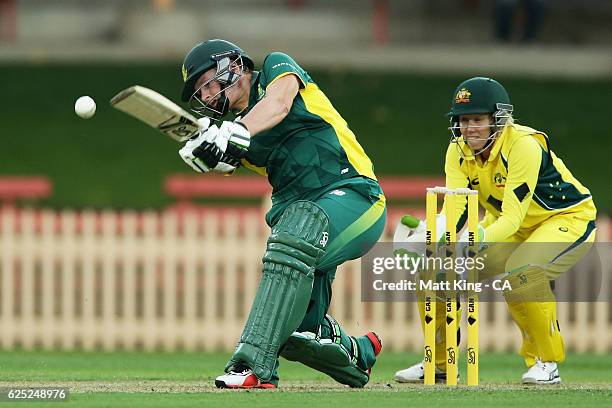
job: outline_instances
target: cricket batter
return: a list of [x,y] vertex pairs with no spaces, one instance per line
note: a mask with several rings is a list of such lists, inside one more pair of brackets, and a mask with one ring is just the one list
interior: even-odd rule
[[[490,78],[476,77],[462,82],[453,93],[452,106],[449,113],[452,137],[445,159],[446,188],[468,188],[478,190],[479,203],[485,210],[485,215],[479,226],[479,241],[482,249],[490,254],[489,259],[499,263],[512,288],[503,292],[510,312],[522,335],[523,342],[520,352],[529,370],[522,376],[523,383],[544,384],[555,384],[561,381],[557,365],[565,360],[564,346],[556,316],[556,301],[550,283],[574,265],[586,252],[595,238],[596,209],[589,191],[572,175],[563,162],[550,148],[548,136],[542,132],[516,123],[512,117],[513,108],[508,93],[500,83]],[[423,363],[419,363],[411,367],[397,372],[394,378],[400,382],[422,382],[424,377]],[[425,242],[423,221],[417,227],[411,229],[403,225],[398,225],[396,237],[399,241],[410,233],[406,241]],[[436,348],[436,380],[445,380],[445,333],[441,333]],[[456,229],[461,230],[466,219],[466,196],[458,196],[456,214],[462,214]],[[444,307],[441,302],[436,308],[440,331],[444,332]],[[440,234],[444,233],[443,209],[437,223]],[[421,320],[424,315],[424,303],[419,302]],[[459,241],[468,241],[465,232]],[[513,243],[500,246],[494,243]]]
[[267,177],[273,188],[272,207],[265,218],[271,230],[263,260],[263,274],[248,318],[234,353],[225,367],[225,374],[216,378],[215,386],[231,388],[276,388],[278,384],[278,355],[301,363],[327,374],[339,382],[354,387],[363,387],[369,380],[369,374],[382,347],[381,341],[372,331],[358,338],[347,335],[335,319],[327,314],[332,294],[331,288],[337,266],[348,260],[360,257],[376,243],[384,228],[386,217],[386,200],[374,174],[372,164],[347,124],[309,75],[288,55],[276,51],[267,55],[260,70],[255,70],[253,61],[241,48],[227,41],[216,39],[198,44],[187,54],[182,69],[184,83],[182,98],[204,114],[219,119],[232,112],[238,119],[213,126],[188,142],[180,151],[181,157],[198,172],[230,173],[241,165]]

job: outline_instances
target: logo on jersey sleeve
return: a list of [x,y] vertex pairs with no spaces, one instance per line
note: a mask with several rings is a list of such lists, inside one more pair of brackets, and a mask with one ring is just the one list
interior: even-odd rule
[[471,93],[468,89],[464,88],[463,88],[458,91],[458,92],[455,98],[455,102],[456,104],[465,103],[469,103],[470,101]]
[[257,100],[259,101],[260,100],[265,96],[265,91],[261,85],[262,84],[258,84],[257,92],[258,92]]

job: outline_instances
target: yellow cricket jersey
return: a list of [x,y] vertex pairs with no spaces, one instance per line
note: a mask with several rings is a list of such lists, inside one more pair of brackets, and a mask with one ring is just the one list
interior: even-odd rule
[[[446,188],[468,187],[478,191],[480,205],[486,210],[485,218],[481,224],[485,229],[485,237],[488,242],[502,242],[521,229],[532,229],[551,217],[560,214],[572,214],[588,220],[594,220],[596,216],[596,209],[589,191],[572,175],[563,162],[550,150],[547,135],[534,129],[516,124],[511,124],[506,126],[502,133],[494,143],[488,160],[483,163],[481,159],[473,157],[469,147],[462,142],[451,143],[447,149],[445,162]],[[458,223],[459,229],[466,221],[466,201],[464,197],[457,200],[457,214],[462,214]],[[464,150],[466,158],[461,155],[460,149]]]

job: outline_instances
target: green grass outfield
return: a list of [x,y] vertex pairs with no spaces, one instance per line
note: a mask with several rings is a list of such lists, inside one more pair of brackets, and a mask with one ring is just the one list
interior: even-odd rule
[[[70,400],[65,403],[34,403],[35,407],[52,406],[107,407],[126,406],[159,407],[235,407],[318,406],[322,405],[383,407],[416,406],[493,406],[518,406],[527,404],[553,406],[592,406],[609,404],[612,397],[612,355],[570,355],[561,370],[563,385],[544,387],[523,386],[518,382],[525,369],[519,357],[513,354],[485,354],[481,356],[481,386],[477,388],[460,387],[452,389],[442,385],[427,387],[394,383],[393,372],[419,360],[416,354],[383,353],[374,370],[370,384],[365,389],[355,390],[336,384],[324,375],[297,364],[283,361],[281,365],[281,388],[275,391],[260,390],[242,391],[217,390],[213,384],[214,377],[220,374],[228,355],[204,353],[106,353],[0,352],[0,387],[49,386],[61,386],[70,388]],[[0,402],[0,408],[13,404]],[[19,402],[18,407],[29,405]]]

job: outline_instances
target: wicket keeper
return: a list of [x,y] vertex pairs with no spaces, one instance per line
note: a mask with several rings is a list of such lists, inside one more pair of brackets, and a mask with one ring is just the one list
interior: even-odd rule
[[263,274],[248,318],[234,353],[225,367],[225,374],[216,378],[215,386],[226,388],[276,388],[279,382],[278,357],[300,362],[352,387],[363,387],[369,380],[370,372],[382,347],[381,341],[373,331],[357,338],[347,335],[336,320],[327,314],[332,294],[332,284],[338,265],[361,256],[376,243],[384,228],[386,217],[386,200],[374,174],[371,162],[348,125],[310,76],[288,55],[276,51],[267,55],[260,69],[256,71],[252,59],[236,45],[224,40],[215,39],[200,43],[188,52],[182,67],[183,86],[182,99],[204,115],[218,119],[232,113],[237,119],[222,121],[190,140],[179,152],[184,161],[197,171],[230,174],[240,165],[268,178],[273,188],[271,209],[265,217],[271,230],[263,260]]
[[[537,384],[555,384],[561,381],[558,366],[565,358],[564,345],[556,315],[556,299],[550,283],[574,265],[588,250],[595,238],[596,209],[589,190],[574,177],[562,161],[551,149],[548,136],[541,131],[516,123],[513,117],[513,107],[506,89],[492,78],[476,77],[462,82],[453,92],[450,119],[451,142],[446,152],[445,164],[446,188],[468,188],[477,190],[480,205],[486,212],[479,225],[478,240],[487,251],[493,251],[496,243],[515,243],[504,257],[488,256],[498,262],[512,289],[504,291],[504,296],[513,319],[521,332],[523,341],[520,353],[529,369],[521,377],[524,383]],[[445,333],[441,333],[436,344],[436,380],[446,380],[445,365]],[[422,382],[424,375],[423,364],[419,363],[411,367],[397,372],[394,378],[400,382]],[[405,241],[424,242],[424,226],[422,221],[416,228],[398,224],[396,239],[400,241],[407,231],[413,234]],[[466,196],[458,196],[455,214],[460,214],[457,231],[463,227],[466,219]],[[437,322],[444,322],[444,307],[440,302],[437,307]],[[444,234],[443,209],[438,218],[438,234]],[[421,321],[424,316],[424,303],[419,301]],[[459,241],[468,241],[465,232]]]

